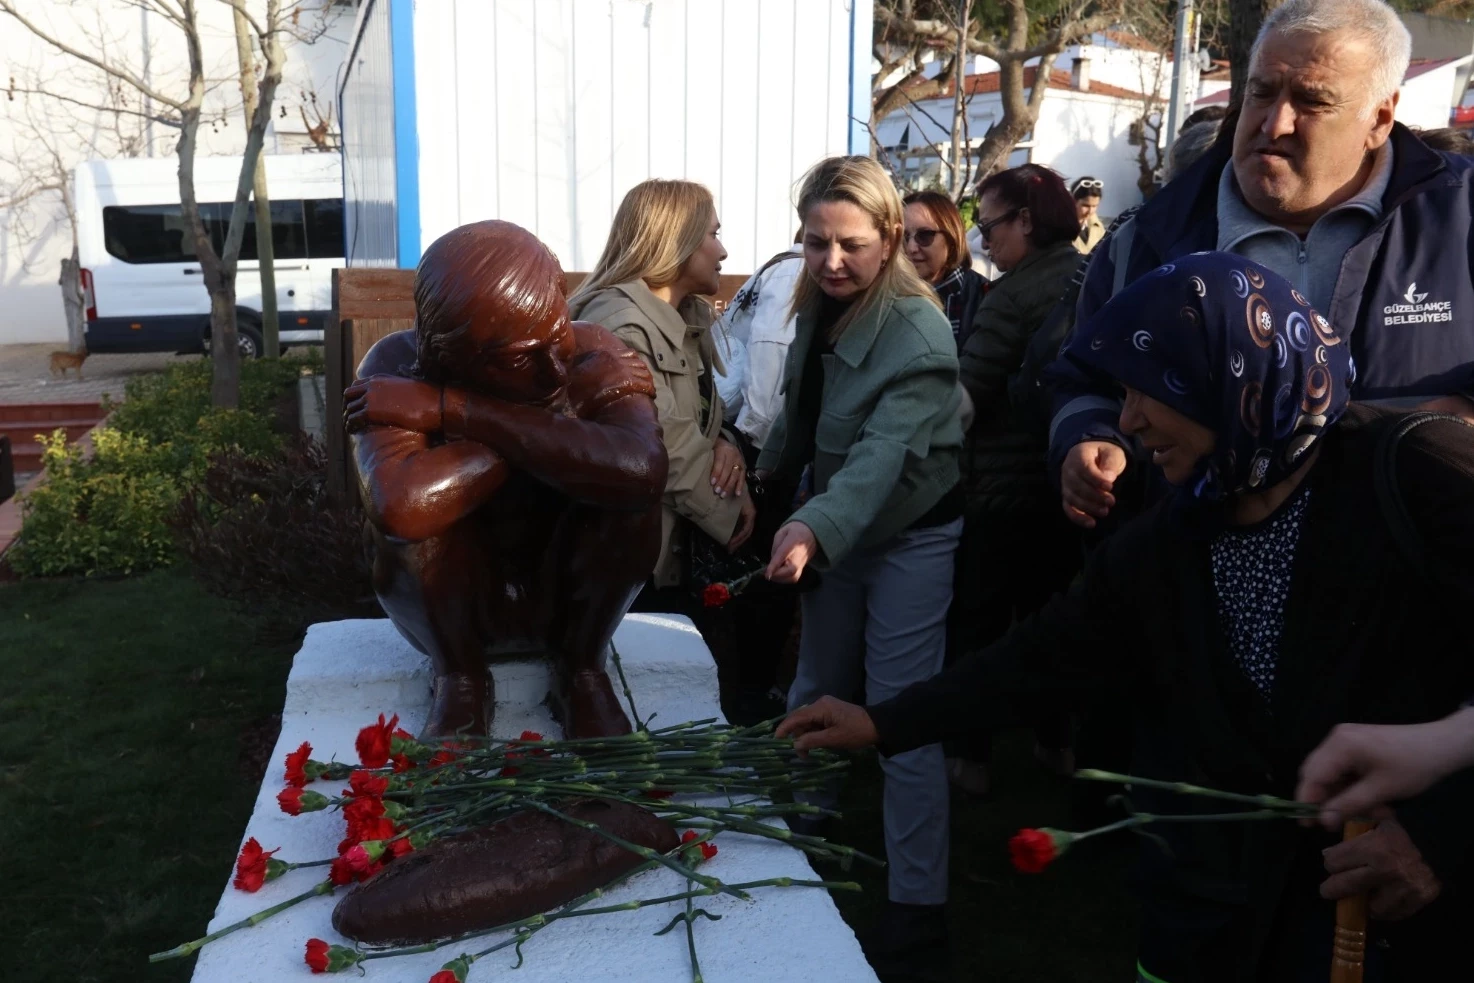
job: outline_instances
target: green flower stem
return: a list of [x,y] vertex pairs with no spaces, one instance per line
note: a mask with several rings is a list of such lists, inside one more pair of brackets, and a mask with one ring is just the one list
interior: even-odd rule
[[[693,899],[689,896],[685,902],[685,926],[692,971],[692,983],[704,983],[698,960],[694,939],[693,910]],[[686,887],[690,891],[692,882],[688,880]]]
[[285,910],[314,897],[333,894],[334,886],[331,881],[323,881],[310,890],[200,938],[163,952],[156,953],[149,955],[149,962],[154,963],[187,956],[195,952],[207,944],[238,930],[254,926]]
[[610,653],[634,722],[636,731],[647,731],[647,721],[642,720],[638,713],[633,696],[622,667],[622,662],[617,648],[611,638],[610,645]]
[[648,848],[623,839],[595,824],[570,816],[534,799],[528,799],[526,805],[596,834],[649,861],[655,861],[713,890],[729,894],[742,900],[750,900],[740,889],[724,885],[720,880],[699,874],[682,863]]
[[820,837],[797,834],[786,828],[780,829],[766,824],[741,820],[729,821],[719,824],[701,820],[680,821],[681,826],[700,829],[725,829],[777,840],[788,843],[807,853],[832,857],[857,859],[877,867],[885,867],[885,862],[846,845],[831,842]]
[[319,860],[302,862],[288,862],[284,865],[287,871],[305,868],[328,866],[335,861],[332,859]]
[[1269,795],[1250,795],[1227,792],[1185,783],[1147,779],[1093,769],[1083,769],[1074,773],[1076,778],[1169,791],[1177,794],[1211,798],[1258,806],[1262,808],[1294,813],[1297,817],[1308,814],[1318,814],[1318,807]]

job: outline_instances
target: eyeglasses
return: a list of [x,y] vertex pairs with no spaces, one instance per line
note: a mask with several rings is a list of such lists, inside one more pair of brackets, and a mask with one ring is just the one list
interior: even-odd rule
[[1000,224],[1014,220],[1021,212],[1023,208],[1015,208],[990,221],[977,223],[977,228],[981,238],[985,244],[989,242],[992,231]]
[[908,231],[904,233],[904,239],[908,243],[914,239],[918,246],[923,249],[929,248],[933,243],[940,230],[934,229],[918,229],[914,231]]
[[1099,192],[1103,190],[1103,181],[1098,179],[1082,179],[1075,184],[1075,193],[1077,194],[1082,191],[1094,191]]

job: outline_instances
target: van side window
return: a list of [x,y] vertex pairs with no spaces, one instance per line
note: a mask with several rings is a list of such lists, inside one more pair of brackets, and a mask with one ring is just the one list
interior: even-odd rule
[[[103,210],[103,226],[106,249],[110,255],[132,264],[178,263],[194,262],[197,258],[193,236],[188,230],[180,203],[168,204],[120,206],[106,206]],[[230,205],[221,203],[199,203],[200,214],[217,254],[222,250],[229,214]]]
[[[307,258],[306,240],[303,219],[303,203],[299,200],[274,201],[270,202],[272,230],[273,258],[274,262]],[[258,260],[255,207],[253,203],[247,207],[247,223],[240,251],[240,260]],[[231,205],[221,204],[227,216]]]
[[110,206],[103,208],[103,224],[106,247],[109,254],[128,263],[177,263],[195,261],[194,237],[188,232],[180,204],[164,205]]
[[344,225],[344,206],[342,198],[334,199],[309,199],[304,202],[307,228],[307,257],[315,259],[343,258],[345,254]]

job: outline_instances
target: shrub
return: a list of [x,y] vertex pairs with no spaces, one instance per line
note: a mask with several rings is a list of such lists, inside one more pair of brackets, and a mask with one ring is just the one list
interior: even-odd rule
[[336,505],[326,492],[326,454],[321,444],[300,433],[287,442],[284,452],[270,457],[250,455],[237,447],[212,456],[203,480],[184,493],[171,523],[181,550],[192,560],[199,580],[214,593],[294,602],[345,614],[377,615],[363,535],[363,514],[356,504]]
[[65,432],[60,429],[44,440],[43,463],[48,480],[23,501],[23,536],[7,554],[7,560],[20,576],[49,576],[72,573],[90,576],[128,574],[166,564],[174,552],[167,520],[180,497],[176,477],[160,465],[169,453],[142,439],[104,428],[94,434],[95,456],[88,462],[77,444],[67,445]]
[[125,403],[104,405],[111,416],[93,435],[95,455],[89,460],[58,431],[45,441],[43,464],[48,480],[24,500],[22,536],[6,558],[20,576],[131,574],[170,563],[175,555],[169,523],[183,494],[205,478],[211,455],[228,452],[249,460],[280,455],[284,440],[278,415],[284,400],[296,398],[291,388],[303,368],[297,360],[259,360],[242,363],[241,402],[239,410],[217,410],[210,406],[210,363],[203,360],[175,364],[163,372],[128,381]]

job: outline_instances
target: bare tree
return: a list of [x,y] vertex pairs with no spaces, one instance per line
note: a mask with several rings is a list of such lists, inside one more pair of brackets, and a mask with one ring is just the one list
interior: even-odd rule
[[3,111],[16,139],[0,155],[0,213],[12,243],[18,245],[22,269],[31,273],[36,256],[28,250],[48,236],[55,224],[65,221],[70,240],[70,253],[61,260],[59,280],[70,352],[81,351],[85,338],[85,312],[80,272],[77,214],[73,190],[73,170],[78,162],[89,157],[136,157],[144,150],[144,121],[123,86],[104,86],[98,106],[81,107],[41,95],[50,83],[17,66],[20,77],[9,77]]
[[[957,12],[936,0],[878,0],[876,7],[876,55],[881,65],[871,103],[878,119],[906,103],[947,94],[955,82],[947,76],[955,71],[956,52],[937,75],[928,79],[920,55],[929,48],[946,48],[968,55],[982,55],[998,63],[1002,115],[984,137],[976,154],[976,176],[983,177],[998,169],[1017,144],[1033,129],[1048,86],[1054,59],[1064,48],[1118,21],[1124,7],[1123,0],[1064,0],[1039,24],[1029,8],[1029,0],[1001,0],[1005,21],[1001,30],[992,30],[976,9],[960,39]],[[1027,84],[1025,63],[1038,59],[1038,67],[1031,86]]]
[[195,192],[194,167],[201,123],[208,120],[204,104],[209,89],[197,0],[131,0],[132,4],[157,17],[177,31],[187,55],[187,80],[181,89],[155,82],[103,48],[81,46],[64,40],[22,7],[22,0],[0,0],[0,14],[5,14],[55,50],[129,88],[142,96],[151,114],[178,128],[179,185],[183,216],[192,233],[196,255],[210,300],[210,328],[213,370],[212,403],[219,407],[238,407],[240,378],[235,286],[236,273],[256,167],[286,58],[282,38],[299,30],[300,12],[278,0],[264,0],[264,18],[251,10],[247,0],[215,0],[241,13],[266,62],[255,87],[257,103],[248,124],[242,165],[222,249],[218,251],[203,220]]
[[[278,309],[275,282],[273,228],[264,159],[258,157],[254,166],[253,182],[255,217],[255,237],[261,286],[263,356],[274,358],[280,354]],[[243,102],[243,114],[249,127],[257,107],[257,82],[250,27],[242,9],[236,6],[232,11]]]

